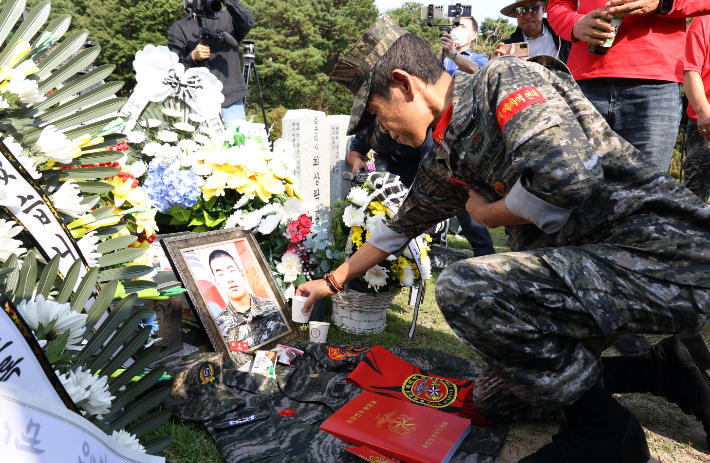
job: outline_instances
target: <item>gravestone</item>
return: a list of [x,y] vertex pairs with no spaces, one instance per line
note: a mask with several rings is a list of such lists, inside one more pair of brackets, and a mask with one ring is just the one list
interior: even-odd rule
[[324,112],[305,109],[288,110],[283,119],[283,137],[293,143],[295,156],[298,160],[294,174],[298,178],[300,183],[299,188],[306,201],[314,201],[320,205],[319,209],[328,208],[331,200],[330,177],[330,150],[328,144],[329,123]]
[[346,134],[350,117],[349,115],[331,115],[327,117],[329,125],[330,172],[330,193],[331,203],[339,199],[343,199],[346,197],[350,187],[350,182],[342,179],[343,172],[350,172],[351,168],[346,161],[347,145],[349,138]]

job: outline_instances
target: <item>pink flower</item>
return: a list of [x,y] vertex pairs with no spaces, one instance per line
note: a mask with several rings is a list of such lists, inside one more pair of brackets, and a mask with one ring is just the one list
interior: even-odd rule
[[288,245],[287,250],[286,252],[288,253],[297,254],[298,252],[298,246],[295,244],[292,243]]
[[298,222],[301,227],[305,227],[308,228],[312,226],[312,222],[307,215],[303,214],[298,218]]
[[296,243],[300,242],[302,238],[298,233],[295,233],[291,235],[291,241],[292,243]]
[[287,229],[289,233],[294,233],[297,229],[299,225],[299,221],[298,220],[294,220],[289,223]]
[[300,236],[304,238],[310,233],[310,229],[308,228],[302,228],[299,232]]

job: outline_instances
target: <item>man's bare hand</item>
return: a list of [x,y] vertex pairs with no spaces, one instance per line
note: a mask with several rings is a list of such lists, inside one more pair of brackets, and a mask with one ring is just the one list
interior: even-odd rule
[[352,173],[355,174],[360,172],[360,168],[362,167],[366,167],[366,161],[360,158],[357,158],[353,160],[352,169]]
[[701,135],[706,141],[710,142],[710,117],[704,117],[700,114],[698,114],[698,118],[697,122],[699,131]]
[[475,189],[469,189],[469,198],[466,204],[466,209],[469,214],[475,219],[483,224],[481,213],[483,208],[487,206],[491,203],[488,199]]
[[611,0],[604,5],[607,8],[609,13],[616,17],[636,16],[656,13],[660,2],[660,0],[639,0],[628,3],[628,0]]
[[306,296],[308,298],[303,307],[302,312],[304,316],[308,316],[310,313],[315,303],[322,298],[334,294],[330,289],[324,279],[309,281],[300,285],[296,290],[296,296]]
[[210,58],[210,47],[202,44],[198,44],[196,48],[191,52],[191,56],[194,61],[201,61]]
[[[615,28],[609,23],[600,18],[605,17],[611,20],[614,16],[602,8],[590,12],[575,23],[573,30],[573,34],[578,40],[596,45],[602,45],[606,39],[612,38]],[[597,30],[598,27],[604,31]]]
[[447,57],[450,57],[455,47],[455,43],[451,35],[446,33],[442,35],[441,40],[441,45]]
[[506,53],[503,49],[504,44],[505,43],[501,42],[496,45],[496,49],[491,53],[491,59],[499,57],[505,55]]

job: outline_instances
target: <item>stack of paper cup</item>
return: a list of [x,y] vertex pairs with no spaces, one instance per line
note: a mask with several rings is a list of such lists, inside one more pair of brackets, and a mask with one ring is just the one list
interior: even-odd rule
[[310,313],[306,315],[302,313],[304,305],[308,298],[304,296],[293,296],[292,307],[292,320],[297,323],[308,323],[310,315]]
[[309,337],[311,342],[316,343],[325,343],[330,324],[325,322],[311,321],[309,324]]

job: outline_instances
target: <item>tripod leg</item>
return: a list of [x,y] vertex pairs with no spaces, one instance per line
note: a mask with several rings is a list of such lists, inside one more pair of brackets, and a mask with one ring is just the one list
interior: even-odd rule
[[253,63],[255,79],[256,79],[260,102],[267,136],[267,140],[270,141],[269,132],[269,128],[266,117],[262,90],[260,84],[257,68],[255,63]]
[[[245,83],[245,87],[248,88],[249,83],[251,75],[251,67],[249,62],[244,62],[243,67],[243,76]],[[246,102],[247,98],[246,95],[243,100],[242,99],[244,106],[246,106]]]

